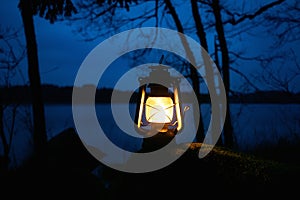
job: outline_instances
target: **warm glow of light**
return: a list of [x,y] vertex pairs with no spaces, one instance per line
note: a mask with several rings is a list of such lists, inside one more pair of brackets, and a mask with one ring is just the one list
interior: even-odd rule
[[178,89],[176,88],[175,87],[174,92],[175,106],[177,118],[178,125],[177,128],[178,132],[182,127],[182,120],[181,116],[180,107],[179,103],[181,102],[179,102]]
[[173,115],[173,108],[174,104],[172,99],[169,97],[149,97],[146,101],[146,118],[148,122],[157,123],[169,123],[172,121]]
[[137,126],[140,127],[141,126],[141,122],[143,109],[143,104],[145,97],[145,91],[143,88],[142,92],[141,101],[139,112]]

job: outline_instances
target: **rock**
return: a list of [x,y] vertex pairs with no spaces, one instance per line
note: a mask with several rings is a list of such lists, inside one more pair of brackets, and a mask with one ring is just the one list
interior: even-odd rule
[[83,144],[78,135],[73,128],[69,128],[60,133],[56,136],[51,139],[48,143],[47,149],[48,151],[48,167],[53,168],[62,169],[66,169],[70,170],[72,169],[76,169],[80,171],[90,172],[100,164],[100,162],[90,154]]

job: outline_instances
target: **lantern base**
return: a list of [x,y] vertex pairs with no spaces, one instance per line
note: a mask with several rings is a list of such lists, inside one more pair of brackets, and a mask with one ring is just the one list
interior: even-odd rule
[[160,132],[151,137],[145,138],[143,139],[142,148],[137,152],[141,153],[145,153],[155,151],[162,148],[166,145],[175,137],[176,133],[173,131],[168,131],[166,132]]

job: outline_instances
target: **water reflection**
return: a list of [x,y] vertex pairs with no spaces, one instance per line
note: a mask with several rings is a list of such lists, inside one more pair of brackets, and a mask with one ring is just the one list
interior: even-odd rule
[[[242,151],[252,149],[256,146],[267,142],[276,144],[282,138],[288,140],[292,140],[300,136],[300,104],[295,104],[231,104],[232,122],[234,129],[234,135],[237,146]],[[29,106],[19,106],[16,121],[12,143],[11,157],[14,158],[12,163],[17,164],[21,162],[32,150],[32,135],[28,124],[31,115],[28,114]],[[138,150],[141,146],[142,139],[138,138],[133,138],[123,133],[115,124],[112,116],[110,104],[97,104],[96,109],[99,121],[103,129],[108,135],[110,139],[114,141],[117,145],[128,150],[133,151]],[[71,105],[61,104],[45,105],[46,120],[49,139],[65,129],[70,127],[74,127]],[[210,116],[210,106],[204,103],[201,107],[205,130],[209,124]],[[5,115],[5,123],[9,124],[12,119],[11,112],[7,108]],[[131,104],[129,108],[131,116],[134,117],[135,105]],[[0,145],[0,151],[3,152],[3,145]]]

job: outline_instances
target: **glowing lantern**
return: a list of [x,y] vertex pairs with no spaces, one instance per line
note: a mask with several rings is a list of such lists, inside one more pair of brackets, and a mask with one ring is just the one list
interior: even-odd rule
[[171,76],[167,66],[158,65],[149,67],[151,71],[148,77],[143,77],[139,79],[140,85],[138,96],[138,100],[136,110],[135,121],[138,131],[144,133],[148,131],[165,132],[169,131],[176,132],[180,131],[183,127],[179,94],[179,79]]

